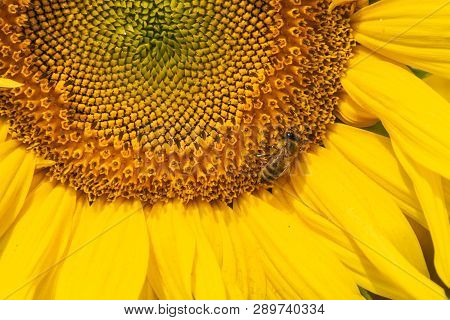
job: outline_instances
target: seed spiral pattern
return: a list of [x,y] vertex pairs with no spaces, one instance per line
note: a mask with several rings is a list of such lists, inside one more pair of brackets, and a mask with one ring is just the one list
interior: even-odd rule
[[86,193],[92,200],[104,196],[111,200],[118,197],[137,198],[150,203],[171,198],[231,201],[241,193],[251,191],[261,186],[257,176],[265,161],[256,155],[273,152],[287,131],[295,132],[302,140],[302,151],[321,142],[328,124],[334,121],[333,111],[336,106],[340,89],[339,79],[351,54],[353,44],[349,20],[355,5],[349,4],[328,12],[330,0],[147,0],[135,1],[113,0],[0,0],[0,76],[14,79],[25,85],[19,88],[0,91],[0,114],[9,120],[12,135],[45,158],[56,162],[49,170],[49,176]]

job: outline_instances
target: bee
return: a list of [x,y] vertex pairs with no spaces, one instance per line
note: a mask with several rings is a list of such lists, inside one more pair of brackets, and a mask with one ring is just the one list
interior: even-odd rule
[[287,132],[280,146],[278,151],[271,155],[268,161],[261,169],[259,173],[259,182],[266,184],[272,184],[276,180],[285,174],[290,168],[295,159],[298,152],[300,148],[300,140],[295,134],[291,132]]

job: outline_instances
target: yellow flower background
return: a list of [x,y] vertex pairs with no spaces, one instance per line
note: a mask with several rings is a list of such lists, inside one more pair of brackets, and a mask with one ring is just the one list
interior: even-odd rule
[[[18,117],[15,112],[5,113],[0,119],[0,298],[9,299],[359,299],[381,297],[391,299],[446,299],[450,282],[450,229],[448,205],[450,195],[450,0],[382,0],[369,5],[367,1],[316,1],[327,4],[328,11],[352,8],[350,23],[355,44],[340,81],[342,86],[334,113],[340,121],[328,121],[322,142],[301,153],[289,173],[276,180],[273,186],[240,193],[230,203],[213,199],[171,197],[151,203],[134,198],[117,197],[113,202],[103,197],[89,199],[82,191],[62,182],[64,174],[52,178],[49,169],[55,165],[55,160],[43,158],[32,150],[33,146],[10,127]],[[1,93],[19,92],[24,84],[5,72],[0,80]],[[0,0],[1,10],[12,10],[14,3],[27,5],[28,1]],[[4,58],[6,49],[0,54],[0,70],[9,70]],[[410,68],[426,71],[429,75],[421,80]],[[294,6],[301,2],[283,0],[281,5]],[[5,38],[0,38],[0,49],[6,46]]]

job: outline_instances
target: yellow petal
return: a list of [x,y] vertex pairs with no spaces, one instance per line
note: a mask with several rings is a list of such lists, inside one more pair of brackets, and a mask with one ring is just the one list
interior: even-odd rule
[[42,183],[49,180],[49,178],[43,170],[36,169],[32,180],[30,188],[30,192],[34,190]]
[[389,193],[394,199],[399,207],[412,218],[423,226],[427,227],[426,221],[421,209],[420,205],[414,192],[412,183],[398,162],[393,150],[389,139],[385,137],[363,130],[340,124],[336,124],[331,127],[325,143],[330,148],[334,148],[342,154],[352,163],[366,175]]
[[75,207],[76,197],[74,191],[61,185],[56,185],[48,182],[42,184],[27,198],[22,215],[15,225],[2,240],[3,249],[0,259],[0,298],[18,299],[31,298],[35,291],[40,279],[53,269],[62,257],[68,241],[72,225],[72,217]]
[[333,253],[314,237],[313,233],[294,216],[276,209],[263,200],[254,196],[244,195],[239,198],[235,205],[239,215],[239,219],[245,223],[241,225],[243,234],[254,238],[260,249],[255,251],[255,255],[259,255],[268,279],[274,287],[283,298],[324,299],[356,299],[361,298],[353,278]]
[[48,160],[40,158],[39,157],[36,161],[36,169],[40,169],[47,168],[53,166],[56,162],[52,160]]
[[214,214],[210,204],[202,203],[185,205],[178,201],[174,201],[166,204],[155,204],[147,218],[150,238],[150,267],[148,277],[157,295],[161,299],[225,299],[226,295],[221,270],[213,249],[204,232],[199,214],[199,209],[205,214]]
[[394,142],[394,148],[399,159],[413,181],[416,192],[423,209],[434,245],[435,255],[434,259],[437,272],[445,284],[450,288],[450,225],[449,218],[446,206],[442,184],[440,176],[416,163],[415,161],[407,157],[401,149]]
[[389,1],[381,1],[360,10],[352,17],[352,23],[355,39],[364,46],[378,53],[405,64],[439,75],[450,78],[450,5],[448,0],[391,0]]
[[[283,187],[273,187],[273,195],[265,196],[266,201],[272,203],[276,202],[275,207],[283,207],[289,212],[297,213],[295,214],[306,223],[311,231],[318,235],[319,239],[335,253],[340,260],[352,273],[358,285],[369,290],[374,293],[387,298],[394,299],[410,299],[412,295],[403,290],[397,281],[376,268],[361,251],[349,233],[311,209],[298,200],[298,196],[290,192],[286,192]],[[267,198],[270,197],[270,202]]]
[[8,132],[8,125],[4,122],[1,119],[0,122],[0,143],[6,141]]
[[[223,280],[227,294],[227,299],[250,299],[253,297],[264,297],[265,293],[260,295],[259,286],[253,286],[253,282],[248,280],[247,263],[251,263],[251,259],[249,259],[236,228],[232,210],[224,204],[217,203],[211,206],[213,213],[203,210],[199,208],[200,217],[204,231],[216,253],[216,257],[220,266]],[[262,280],[256,282],[265,282],[265,277],[261,277]],[[252,275],[259,273],[254,271]],[[252,285],[249,289],[250,282]],[[252,294],[256,291],[255,295]]]
[[[223,204],[208,204],[201,202],[184,206],[180,203],[174,202],[166,205],[157,204],[153,207],[148,219],[151,243],[150,269],[148,276],[159,298],[194,298],[201,294],[206,298],[215,298],[224,297],[224,291],[228,299],[266,299],[267,280],[258,260],[255,256],[250,243],[244,241],[239,225],[242,223],[230,209]],[[207,277],[201,275],[202,265],[208,268]],[[181,250],[182,254],[172,254]],[[197,244],[201,241],[202,245]]]
[[[213,250],[201,226],[198,210],[192,214],[194,219],[192,224],[195,229],[197,242],[196,247],[196,254],[194,262],[192,278],[193,284],[193,295],[195,299],[226,299],[226,291],[219,265]],[[203,203],[198,206],[203,209],[204,215],[212,212],[207,203]]]
[[23,205],[30,188],[35,168],[35,156],[30,152],[28,152],[13,141],[0,143],[0,170],[2,173],[2,177],[0,181],[0,238],[15,220]]
[[0,78],[0,88],[16,88],[22,86],[23,84],[17,82],[10,79],[2,78]]
[[146,280],[143,288],[140,295],[139,300],[157,300],[157,298],[156,294],[153,289],[149,281],[147,280]]
[[[217,211],[217,216],[225,213],[225,226],[232,244],[232,252],[223,251],[223,266],[224,278],[226,281],[227,291],[231,293],[229,297],[242,295],[244,299],[263,299],[267,298],[268,292],[268,281],[260,260],[255,252],[259,247],[252,236],[241,231],[245,225],[245,221],[229,208],[222,204]],[[228,248],[224,246],[224,249]]]
[[376,55],[371,54],[364,50],[359,50],[356,55],[346,75],[341,81],[348,94],[357,102],[379,117],[392,138],[397,141],[405,152],[426,168],[450,178],[450,132],[447,127],[450,120],[449,104],[439,95],[422,81],[402,67]]
[[[258,240],[248,226],[248,222],[241,217],[237,217],[237,224],[239,235],[246,248],[245,257],[249,259],[247,263],[249,282],[249,289],[256,289],[253,293],[253,298],[258,300],[278,296],[282,299],[301,299],[298,288],[299,282],[297,279],[298,275],[292,274],[286,278],[284,275],[284,270],[279,271],[272,261],[280,257],[273,257],[262,248]],[[294,279],[295,284],[291,285],[290,280]],[[256,270],[256,278],[252,273]],[[283,259],[278,263],[284,263]]]
[[336,111],[336,114],[341,121],[350,125],[358,127],[369,127],[373,125],[379,121],[377,117],[371,114],[366,110],[357,105],[348,95],[345,95],[339,103],[339,107]]
[[450,80],[434,75],[432,75],[425,78],[424,81],[449,102],[450,102]]
[[148,274],[149,280],[156,292],[157,296],[161,299],[192,299],[191,276],[194,261],[196,240],[194,233],[188,219],[188,214],[180,202],[170,202],[166,204],[158,203],[154,205],[147,217],[148,230],[150,239],[150,251],[149,270]]
[[[309,186],[319,200],[326,209],[326,213],[330,220],[351,235],[361,252],[386,276],[396,280],[400,288],[414,298],[443,299],[445,295],[440,287],[430,281],[425,274],[423,258],[419,252],[417,240],[412,239],[406,223],[402,221],[402,217],[392,200],[377,185],[349,166],[344,166],[341,157],[324,149],[320,149],[317,154],[308,154],[309,175],[303,177],[305,185]],[[395,229],[398,225],[399,235],[395,235]],[[402,235],[406,235],[407,239],[401,239]],[[297,191],[301,196],[301,190]],[[393,224],[389,228],[389,223]]]
[[91,207],[87,202],[81,210],[78,224],[74,232],[69,249],[66,256],[53,280],[53,298],[60,299],[135,299],[139,297],[145,281],[148,263],[148,238],[145,220],[141,204],[137,201],[127,201],[121,202],[117,200],[112,203],[106,203],[102,201],[96,201]]
[[361,190],[360,193],[364,193],[367,198],[366,203],[372,210],[374,214],[360,215],[359,218],[365,220],[364,224],[372,225],[379,230],[380,234],[392,243],[401,254],[419,271],[428,276],[426,265],[422,255],[421,249],[416,237],[410,225],[398,207],[388,193],[377,185],[366,176],[334,149],[327,149],[325,150],[319,150],[319,155],[328,159],[328,165],[339,168],[341,172],[345,172],[348,179],[352,182],[354,186]]
[[369,0],[332,0],[330,4],[329,9],[328,11],[330,12],[336,8],[337,7],[346,4],[354,2],[356,2],[358,7],[360,7],[358,8],[366,6],[369,4]]
[[413,220],[409,220],[414,230],[421,245],[424,255],[430,274],[430,278],[435,282],[442,286],[446,286],[442,281],[437,274],[436,269],[434,265],[434,253],[433,242],[429,231],[417,223]]

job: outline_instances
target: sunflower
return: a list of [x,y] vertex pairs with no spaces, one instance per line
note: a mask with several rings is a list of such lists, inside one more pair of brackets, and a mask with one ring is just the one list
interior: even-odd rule
[[[0,298],[13,299],[358,299],[380,297],[392,299],[445,299],[450,282],[450,227],[447,206],[450,199],[450,79],[450,0],[382,0],[371,4],[363,0],[202,0],[174,1],[0,0]],[[424,80],[413,73],[423,69]]]

